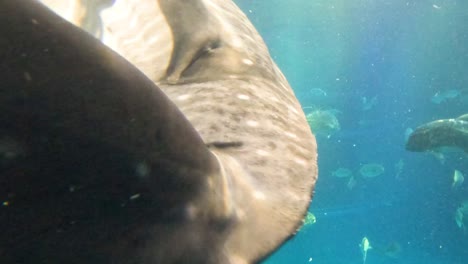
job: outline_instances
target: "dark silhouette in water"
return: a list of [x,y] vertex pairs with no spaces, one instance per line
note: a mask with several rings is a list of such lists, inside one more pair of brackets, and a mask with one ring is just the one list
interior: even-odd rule
[[433,121],[418,127],[410,134],[406,144],[406,149],[410,151],[420,152],[425,151],[432,151],[442,147],[457,147],[468,153],[468,114],[466,114],[454,119],[445,119]]
[[401,245],[397,242],[392,242],[385,247],[383,252],[385,256],[392,258],[396,258],[400,257],[402,249],[401,250]]

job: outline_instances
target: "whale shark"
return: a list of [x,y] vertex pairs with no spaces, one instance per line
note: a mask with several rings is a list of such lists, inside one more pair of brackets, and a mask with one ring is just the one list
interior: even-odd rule
[[273,61],[263,40],[247,18],[233,2],[223,0],[185,1],[51,1],[0,1],[1,58],[0,63],[0,186],[1,212],[0,259],[2,263],[140,263],[221,263],[238,264],[257,263],[269,255],[297,231],[310,203],[317,176],[317,156],[316,143],[300,105],[286,79]]
[[413,152],[436,151],[445,148],[457,148],[462,150],[466,153],[468,153],[468,114],[465,114],[456,118],[442,119],[429,122],[419,126],[410,134],[406,143],[406,149]]

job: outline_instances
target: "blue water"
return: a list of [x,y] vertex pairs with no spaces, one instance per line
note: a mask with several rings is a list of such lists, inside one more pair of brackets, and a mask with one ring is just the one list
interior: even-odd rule
[[[272,56],[286,76],[307,113],[311,109],[336,109],[341,129],[332,135],[317,135],[319,159],[319,178],[310,211],[316,215],[317,223],[302,231],[263,263],[269,264],[284,263],[350,264],[363,262],[358,244],[365,235],[373,247],[368,253],[366,264],[418,263],[457,264],[468,263],[468,235],[458,228],[454,220],[455,210],[462,201],[468,198],[468,180],[460,189],[452,190],[452,175],[456,168],[468,177],[468,156],[462,153],[447,153],[444,162],[429,154],[407,152],[404,148],[406,130],[436,119],[452,118],[468,112],[468,1],[462,0],[340,0],[270,0],[266,1],[236,0],[238,4],[253,22],[269,47]],[[340,166],[356,171],[364,163],[381,163],[385,168],[384,174],[368,180],[359,180],[353,189],[347,188],[345,179],[335,178],[330,174]],[[392,258],[385,254],[385,249],[391,242],[401,245],[401,252]],[[442,101],[432,100],[436,94],[451,93],[451,98]],[[364,99],[368,102],[374,97],[376,102],[365,110]],[[404,164],[399,176],[395,165],[401,160]]]

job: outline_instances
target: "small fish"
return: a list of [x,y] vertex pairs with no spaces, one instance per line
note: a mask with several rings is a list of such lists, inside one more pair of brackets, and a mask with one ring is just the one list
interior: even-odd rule
[[440,104],[452,99],[454,99],[461,95],[461,91],[456,89],[449,89],[451,90],[442,91],[438,91],[432,96],[431,101],[436,104]]
[[452,188],[453,189],[460,187],[463,183],[464,181],[464,177],[462,173],[458,170],[455,170],[453,175],[453,179]]
[[377,96],[375,96],[369,99],[368,98],[364,96],[365,97],[361,97],[362,110],[365,111],[367,111],[374,107],[377,103],[378,101]]
[[362,165],[359,171],[361,176],[365,178],[372,178],[380,175],[384,173],[385,169],[384,166],[378,163],[370,163]]
[[463,217],[464,215],[462,210],[459,206],[459,208],[457,208],[455,215],[455,219],[457,226],[461,229],[465,230],[465,226],[463,222]]
[[371,246],[368,238],[364,236],[359,246],[361,250],[361,252],[363,256],[363,264],[365,264],[367,256],[367,251],[370,249],[372,249],[372,246]]
[[348,178],[353,176],[353,175],[352,171],[346,168],[341,168],[341,167],[332,172],[332,176],[339,178]]
[[347,183],[347,188],[350,190],[352,190],[355,186],[357,182],[355,178],[354,177],[353,175],[352,177],[350,177]]
[[395,165],[395,169],[396,173],[395,178],[400,178],[400,174],[401,174],[404,167],[404,163],[402,159],[400,159]]
[[308,212],[304,221],[304,224],[315,224],[317,220],[316,221],[316,217],[313,213],[309,212]]
[[466,227],[465,223],[466,221],[465,216],[467,216],[468,214],[468,200],[465,200],[460,204],[455,213],[455,221],[458,227],[463,230],[464,233],[466,233]]
[[304,231],[308,230],[309,227],[317,222],[316,216],[313,213],[309,212],[308,211],[304,219],[303,220],[303,224],[299,229],[298,231]]

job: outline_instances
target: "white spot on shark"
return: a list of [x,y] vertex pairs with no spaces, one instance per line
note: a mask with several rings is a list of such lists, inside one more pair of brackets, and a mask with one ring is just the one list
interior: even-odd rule
[[295,138],[293,139],[297,138],[297,135],[293,133],[289,132],[285,132],[285,135],[291,138]]
[[241,60],[243,61],[242,62],[247,65],[253,65],[253,61],[249,59],[245,58]]
[[296,158],[295,157],[294,162],[305,167],[307,164],[307,163],[304,159]]
[[229,263],[232,264],[247,264],[248,262],[244,259],[239,256],[235,255],[231,255],[229,258]]
[[264,150],[259,149],[254,152],[260,156],[269,156],[270,154],[270,153]]
[[253,194],[254,198],[258,200],[266,200],[266,197],[264,193],[257,191],[256,190]]
[[181,101],[183,101],[188,99],[193,95],[189,94],[182,94],[184,95],[180,95],[176,97],[176,100]]
[[231,43],[230,43],[233,47],[241,49],[242,47],[243,49],[243,44],[242,40],[237,37],[234,37],[231,39]]
[[248,95],[242,94],[237,94],[237,98],[243,100],[250,100],[250,97]]
[[260,124],[256,121],[252,120],[247,120],[246,123],[248,126],[252,127],[256,127]]
[[141,194],[140,196],[140,193],[137,193],[129,197],[130,200],[135,200],[139,198],[140,198]]

